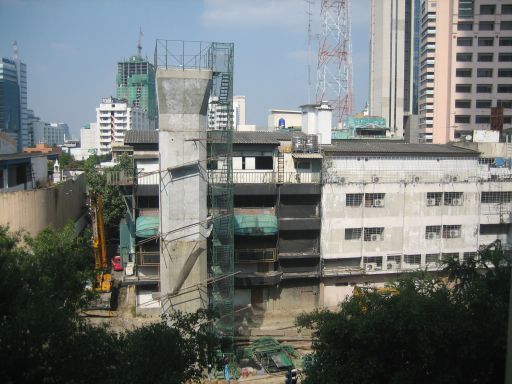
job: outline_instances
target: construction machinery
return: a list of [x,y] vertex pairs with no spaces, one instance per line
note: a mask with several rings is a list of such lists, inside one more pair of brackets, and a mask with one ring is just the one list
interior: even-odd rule
[[93,235],[92,236],[92,244],[95,260],[96,279],[94,283],[94,290],[103,293],[107,293],[111,291],[112,280],[112,276],[109,271],[109,267],[106,248],[104,225],[102,195],[96,192],[90,192],[90,210],[91,214]]

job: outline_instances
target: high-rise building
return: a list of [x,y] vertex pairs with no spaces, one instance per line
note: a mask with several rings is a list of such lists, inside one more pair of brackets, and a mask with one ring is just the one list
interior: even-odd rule
[[238,131],[240,126],[245,126],[246,124],[246,117],[245,111],[246,103],[245,96],[233,96],[233,100],[234,120],[234,124],[235,130],[237,130]]
[[133,108],[137,108],[145,112],[150,121],[153,129],[156,128],[157,114],[157,107],[155,83],[155,71],[153,65],[139,55],[134,55],[128,60],[118,62],[118,68],[116,81],[117,85],[117,98],[127,100],[128,107]]
[[108,98],[103,98],[98,108],[96,108],[97,119],[96,123],[98,127],[96,131],[99,135],[99,149],[98,154],[110,154],[113,142],[123,143],[124,139],[124,134],[129,130],[150,130],[154,128],[146,112],[142,109],[128,106],[127,100],[110,97]]
[[[449,0],[443,1],[421,0],[421,77],[419,107],[420,118],[419,135],[422,142],[444,143],[472,136],[475,130],[490,130],[494,119],[494,128],[500,130],[512,128],[512,5],[511,1],[489,0]],[[497,120],[492,117],[492,107],[502,107],[495,111]]]
[[14,44],[14,59],[2,58],[0,64],[0,131],[6,132],[11,138],[15,140],[19,151],[21,151],[23,147],[28,146],[28,121],[26,65],[19,60],[17,53],[17,46]]
[[404,136],[404,128],[410,116],[417,113],[418,52],[419,35],[415,32],[419,29],[419,0],[372,0],[371,5],[370,60],[370,100],[369,111],[370,115],[384,117],[389,126],[392,135],[400,137]]

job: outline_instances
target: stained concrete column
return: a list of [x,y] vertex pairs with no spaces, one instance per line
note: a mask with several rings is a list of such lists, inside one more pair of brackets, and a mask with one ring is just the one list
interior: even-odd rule
[[164,236],[161,240],[160,269],[161,295],[171,295],[170,300],[162,302],[165,311],[170,305],[175,309],[190,312],[207,305],[207,294],[206,285],[197,285],[205,282],[207,275],[207,244],[204,226],[194,224],[205,220],[207,216],[207,181],[206,168],[207,108],[212,74],[210,70],[190,70],[158,69],[156,75],[158,104],[159,108],[159,141],[161,180],[160,185],[160,232]]

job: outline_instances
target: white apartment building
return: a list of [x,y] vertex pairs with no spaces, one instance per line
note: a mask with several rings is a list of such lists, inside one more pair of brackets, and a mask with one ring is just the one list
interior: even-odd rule
[[98,145],[98,154],[102,155],[111,153],[112,143],[123,143],[125,133],[130,130],[151,130],[152,126],[146,112],[137,108],[128,107],[126,100],[111,97],[102,99],[100,106],[96,110],[97,119],[96,122],[99,136]]
[[[421,37],[419,113],[419,134],[421,142],[446,143],[471,134],[473,130],[488,130],[493,122],[503,126],[505,130],[512,128],[512,5],[511,1],[487,0],[449,0],[443,1],[421,0]],[[491,107],[503,107],[503,117],[491,118]]]
[[233,96],[233,100],[234,122],[234,127],[236,131],[238,131],[240,126],[245,126],[246,124],[246,103],[245,96],[238,95],[240,96]]
[[455,256],[461,261],[478,251],[479,247],[500,238],[506,244],[511,243],[512,183],[510,168],[489,168],[489,164],[480,164],[478,152],[455,147],[434,145],[382,143],[343,143],[324,148],[324,167],[322,195],[321,255],[323,262],[322,298],[325,306],[335,305],[352,292],[354,286],[367,284],[381,286],[401,273],[421,268],[435,270],[440,268],[440,260],[447,256]]

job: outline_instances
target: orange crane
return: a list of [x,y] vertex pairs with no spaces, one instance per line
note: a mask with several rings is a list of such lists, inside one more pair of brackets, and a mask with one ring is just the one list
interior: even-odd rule
[[92,244],[95,260],[95,266],[97,274],[94,289],[100,292],[111,292],[112,276],[109,271],[104,227],[103,210],[102,197],[100,193],[94,192],[90,192],[92,227],[93,231]]

